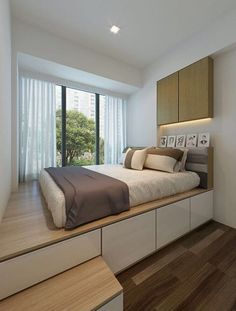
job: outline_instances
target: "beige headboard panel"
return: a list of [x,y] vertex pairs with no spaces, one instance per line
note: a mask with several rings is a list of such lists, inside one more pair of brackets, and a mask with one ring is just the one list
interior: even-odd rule
[[199,176],[201,181],[200,182],[200,186],[203,188],[209,189],[213,188],[213,178],[214,180],[213,171],[213,147],[201,147],[203,148],[197,147],[199,148],[193,148],[189,149],[186,164],[186,168],[187,170],[196,172]]

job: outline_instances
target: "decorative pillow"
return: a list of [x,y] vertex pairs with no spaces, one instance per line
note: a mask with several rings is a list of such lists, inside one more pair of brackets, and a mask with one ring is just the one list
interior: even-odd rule
[[142,170],[146,157],[147,149],[138,150],[129,148],[126,152],[123,164],[124,167],[129,169]]
[[137,150],[142,150],[146,148],[147,147],[125,147],[121,155],[119,162],[119,164],[123,164],[124,162],[125,156],[128,149]]
[[144,166],[147,168],[173,173],[174,172],[174,168],[178,160],[179,161],[183,156],[183,151],[179,150],[180,149],[168,148],[149,148],[147,152],[146,160]]
[[185,171],[185,167],[188,153],[189,149],[185,148],[180,148],[178,149],[183,151],[183,155],[181,159],[179,159],[179,160],[176,164],[174,168],[174,172],[183,172]]

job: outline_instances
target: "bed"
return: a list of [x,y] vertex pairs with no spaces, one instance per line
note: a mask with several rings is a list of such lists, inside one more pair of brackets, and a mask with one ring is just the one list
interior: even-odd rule
[[[141,171],[126,169],[121,165],[94,165],[92,166],[87,166],[86,168],[93,171],[112,177],[123,182],[128,185],[129,193],[130,207],[136,206],[147,202],[152,201],[179,193],[191,190],[200,185],[200,178],[198,174],[192,171],[173,173],[172,174],[149,169],[145,169]],[[65,226],[66,220],[66,216],[65,199],[64,194],[51,177],[46,170],[43,170],[40,175],[40,179],[39,180],[42,192],[46,201],[48,209],[50,210],[55,226],[61,228]]]

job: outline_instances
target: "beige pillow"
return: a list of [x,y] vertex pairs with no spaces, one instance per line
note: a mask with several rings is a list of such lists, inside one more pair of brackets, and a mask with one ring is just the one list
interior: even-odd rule
[[147,148],[141,150],[137,150],[129,148],[126,152],[124,159],[123,166],[126,168],[138,170],[142,170],[144,165],[145,160],[146,158]]
[[177,162],[181,159],[183,155],[183,151],[182,151],[178,149],[170,148],[149,148],[147,152],[146,160],[144,166],[147,168],[173,173],[174,172],[174,168]]

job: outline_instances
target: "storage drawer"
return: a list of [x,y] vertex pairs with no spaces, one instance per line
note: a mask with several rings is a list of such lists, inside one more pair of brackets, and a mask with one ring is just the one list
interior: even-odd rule
[[167,244],[173,241],[179,237],[190,231],[190,199],[186,199],[181,201],[165,206],[156,210],[156,217],[157,231],[156,229],[157,249],[158,249]]
[[77,265],[101,254],[101,231],[100,229],[72,238],[71,238],[26,254],[0,263],[0,268],[1,284],[3,285],[0,289],[0,299],[4,298],[42,281]]
[[209,191],[202,194],[195,196],[191,198],[191,230],[192,230],[204,223],[213,218],[213,191]]
[[139,260],[151,253],[155,251],[155,211],[152,211],[136,216],[102,228],[102,255],[104,259],[113,272],[116,273],[124,269]]

